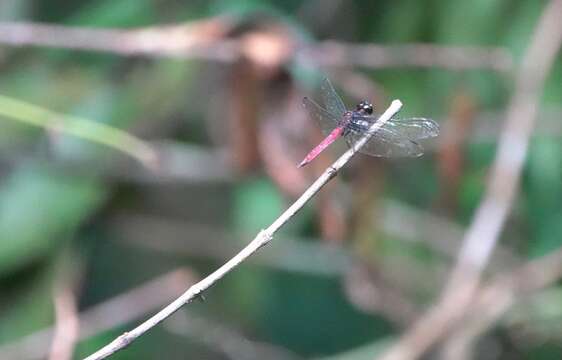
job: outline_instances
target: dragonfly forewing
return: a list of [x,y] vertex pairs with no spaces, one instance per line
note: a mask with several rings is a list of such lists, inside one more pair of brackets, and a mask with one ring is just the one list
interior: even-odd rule
[[342,100],[335,90],[330,81],[326,78],[322,81],[321,88],[321,92],[322,100],[327,110],[338,117],[341,117],[347,110]]
[[320,128],[325,135],[329,135],[332,130],[338,126],[340,121],[340,117],[335,114],[329,112],[325,109],[309,98],[305,97],[303,100],[303,105],[307,110],[311,117],[314,118]]
[[[379,157],[418,157],[423,155],[423,147],[416,142],[388,128],[383,127],[379,129],[359,151],[364,154]],[[351,132],[346,135],[346,141],[349,147],[354,147],[358,141],[360,139],[364,136],[364,132]]]
[[[378,121],[379,116],[373,114],[373,105],[366,101],[361,101],[353,110],[347,111],[343,102],[327,78],[321,83],[321,94],[325,107],[320,106],[309,98],[304,98],[303,104],[327,136],[321,143],[310,152],[300,165],[305,166],[338,137],[342,134],[345,136],[347,144],[352,148],[356,147],[359,140],[363,137],[370,127]],[[392,118],[380,127],[359,151],[365,154],[380,157],[420,157],[423,153],[423,147],[416,141],[437,136],[439,132],[439,127],[437,123],[429,118]]]
[[393,118],[384,125],[383,127],[394,131],[412,140],[416,140],[436,137],[439,133],[439,127],[437,123],[431,119],[425,118],[409,118],[403,119],[397,118]]
[[[384,124],[382,128],[388,129],[412,140],[417,140],[435,137],[439,134],[439,125],[431,119],[418,117],[413,118],[393,118]],[[355,119],[364,121],[371,124],[378,120],[378,116],[359,116]]]

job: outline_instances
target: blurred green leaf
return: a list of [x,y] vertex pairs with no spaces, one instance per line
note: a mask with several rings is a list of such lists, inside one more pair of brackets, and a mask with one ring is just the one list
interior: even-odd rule
[[25,123],[36,126],[41,127],[53,132],[53,136],[58,132],[66,133],[75,136],[119,150],[128,154],[138,160],[146,166],[151,167],[155,166],[156,158],[156,154],[152,148],[141,140],[125,132],[113,127],[101,123],[95,122],[76,116],[59,114],[32,104],[0,95],[0,114]]
[[276,14],[280,14],[280,11],[268,1],[252,0],[240,0],[234,1],[216,0],[211,2],[210,11],[211,14],[222,14],[220,15],[228,14],[242,17],[257,13],[268,14],[272,15]]
[[105,0],[89,2],[66,22],[69,24],[84,26],[116,27],[139,26],[150,23],[155,21],[154,14],[153,1],[149,0],[119,1]]
[[562,211],[561,213],[551,214],[545,219],[540,222],[540,227],[537,232],[537,236],[533,237],[533,241],[529,241],[529,257],[534,258],[541,257],[549,253],[562,247]]
[[548,105],[559,106],[562,102],[562,60],[559,56],[558,62],[553,66],[550,76],[546,80],[544,92],[544,103]]
[[425,20],[428,8],[427,3],[415,0],[404,1],[381,4],[383,8],[381,10],[384,15],[380,17],[378,21],[371,21],[377,32],[374,36],[379,38],[383,37],[385,42],[416,42],[423,34],[423,29],[427,23]]
[[45,327],[52,323],[53,317],[53,306],[52,301],[54,273],[52,263],[43,264],[30,274],[10,278],[12,287],[4,286],[2,294],[2,302],[0,306],[0,314],[2,314],[2,321],[0,321],[0,338],[2,342],[8,342],[37,330]]
[[8,272],[26,265],[42,256],[69,237],[71,233],[100,203],[104,195],[103,189],[90,180],[65,177],[43,169],[22,168],[10,176],[0,189],[0,275],[4,275]]
[[332,356],[318,357],[314,358],[317,360],[371,360],[381,354],[390,346],[395,339],[393,338],[384,338],[378,341],[365,345],[356,347],[350,350],[333,355]]
[[461,215],[463,223],[468,223],[472,217],[472,215],[484,193],[485,187],[486,172],[484,169],[483,171],[466,173],[462,178],[458,193],[459,197],[459,207],[461,211]]
[[12,21],[19,18],[23,17],[31,6],[31,1],[23,0],[2,0],[0,3],[0,21]]
[[527,200],[527,208],[532,210],[527,214],[534,240],[528,243],[530,257],[542,256],[562,246],[562,205],[559,201],[562,197],[562,150],[559,140],[544,138],[539,138],[532,142],[529,148],[525,181],[525,193]]
[[[388,332],[390,326],[384,319],[373,316],[366,316],[362,313],[349,302],[341,288],[340,280],[314,277],[287,273],[280,273],[269,276],[269,281],[264,283],[260,295],[264,300],[262,306],[256,310],[263,312],[260,317],[261,322],[259,331],[268,339],[273,339],[278,343],[305,355],[322,354],[328,354],[359,346],[374,338],[382,336]],[[314,326],[305,326],[301,324],[314,324]],[[349,332],[354,335],[348,337]]]
[[469,2],[462,0],[451,0],[447,1],[442,1],[436,8],[436,13],[432,14],[432,23],[436,24],[436,40],[443,43],[459,45],[493,45],[497,42],[498,34],[498,30],[502,25],[505,15],[505,11],[510,5],[510,1],[506,0],[498,0],[494,1],[484,0],[478,0]]
[[282,199],[277,189],[271,182],[260,177],[255,179],[251,179],[238,186],[235,193],[234,222],[235,228],[244,233],[256,233],[261,229],[266,227],[280,215],[282,210]]
[[514,2],[511,11],[510,21],[506,23],[503,42],[512,52],[516,58],[520,58],[528,47],[530,39],[539,17],[546,3],[543,1],[521,1],[517,2]]

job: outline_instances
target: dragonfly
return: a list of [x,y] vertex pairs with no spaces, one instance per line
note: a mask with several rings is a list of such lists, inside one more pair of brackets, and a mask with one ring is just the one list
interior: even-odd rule
[[[366,100],[359,102],[354,110],[348,110],[328,79],[322,80],[321,92],[324,108],[306,96],[303,100],[303,105],[307,110],[312,118],[316,120],[326,136],[316,147],[312,149],[297,167],[303,167],[316,158],[319,154],[340,137],[344,137],[348,146],[353,147],[365,134],[374,123],[379,119],[379,115],[373,114],[374,106]],[[439,125],[434,121],[427,118],[416,117],[404,119],[393,117],[377,130],[365,145],[359,149],[360,153],[378,157],[420,157],[423,153],[423,147],[419,144],[418,140],[436,137],[439,133]]]

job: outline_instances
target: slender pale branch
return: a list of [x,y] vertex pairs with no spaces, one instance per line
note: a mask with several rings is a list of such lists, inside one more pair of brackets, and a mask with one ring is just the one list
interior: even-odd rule
[[450,334],[451,327],[462,319],[479,288],[482,275],[491,258],[492,253],[496,248],[502,231],[516,197],[531,135],[534,128],[542,90],[548,74],[554,63],[562,43],[562,23],[559,18],[562,11],[562,0],[551,0],[545,7],[536,27],[530,44],[523,58],[520,70],[517,74],[515,90],[507,110],[506,120],[499,140],[497,153],[492,166],[484,197],[475,213],[473,221],[466,231],[458,258],[449,276],[448,283],[437,302],[392,346],[378,359],[382,360],[410,360],[419,358],[440,339]]
[[48,359],[51,360],[61,360],[72,359],[72,355],[78,338],[79,330],[79,322],[76,297],[74,290],[70,284],[64,284],[57,289],[54,295],[55,319],[54,334]]
[[462,324],[455,329],[443,350],[442,354],[444,359],[468,359],[476,357],[469,356],[475,348],[474,344],[478,337],[490,329],[509,309],[522,300],[528,300],[530,296],[541,290],[556,283],[562,275],[562,247],[540,258],[532,260],[521,266],[496,276],[487,284],[479,289]]
[[303,49],[299,55],[312,60],[324,66],[352,66],[370,68],[391,68],[402,67],[407,68],[411,67],[418,68],[441,68],[456,71],[474,69],[490,69],[502,72],[510,72],[513,67],[512,57],[506,49],[499,47],[455,46],[448,46],[432,44],[414,43],[395,45],[390,45],[350,43],[331,41],[326,41]]
[[[33,46],[105,52],[123,55],[137,55],[159,57],[175,57],[224,62],[231,62],[240,58],[246,50],[247,43],[227,37],[236,21],[225,17],[218,17],[210,19],[172,25],[127,29],[77,27],[29,22],[0,22],[0,44],[18,47]],[[487,69],[509,73],[513,68],[512,55],[503,47],[456,46],[416,43],[396,45],[382,45],[326,41],[317,44],[296,46],[292,49],[291,57],[324,66],[379,68],[413,67],[422,68],[442,68],[452,70]],[[297,39],[285,39],[291,42]]]
[[371,127],[367,133],[352,147],[331,165],[292,205],[267,228],[260,231],[252,241],[236,255],[208,276],[192,286],[183,294],[159,312],[132,330],[123,334],[93,354],[87,357],[86,360],[103,359],[124,348],[136,339],[170,316],[182,307],[195,299],[243,262],[249,257],[272,240],[274,234],[286,223],[328,182],[337,175],[338,171],[360,150],[376,131],[395,115],[402,108],[402,103],[398,100],[394,100],[389,107]]
[[173,25],[126,29],[77,27],[29,22],[0,22],[0,44],[15,46],[36,46],[105,52],[123,55],[137,55],[199,58],[204,59],[230,62],[238,57],[237,46],[223,37],[231,27],[231,22],[221,16],[208,20],[194,21],[190,23],[182,23]]

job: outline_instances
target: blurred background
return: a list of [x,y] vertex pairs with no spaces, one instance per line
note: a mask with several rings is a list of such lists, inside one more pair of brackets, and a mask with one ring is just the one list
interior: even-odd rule
[[[499,188],[485,189],[491,175],[507,194],[495,196],[507,207],[507,219],[499,215],[500,233],[491,240],[492,255],[484,258],[483,290],[468,307],[461,324],[474,323],[470,315],[496,312],[472,330],[452,325],[420,352],[430,359],[561,359],[562,289],[557,281],[562,271],[562,144],[561,139],[562,61],[552,19],[560,16],[561,1],[496,0],[260,1],[89,0],[69,1],[0,0],[0,359],[67,359],[84,357],[144,320],[240,250],[295,200],[346,147],[342,140],[305,168],[295,167],[323,135],[301,106],[303,95],[320,100],[318,86],[328,76],[349,107],[366,98],[381,112],[397,97],[405,104],[400,115],[430,117],[441,125],[440,137],[424,142],[425,154],[420,158],[383,159],[359,155],[274,237],[270,244],[193,303],[116,355],[114,359],[373,359],[398,341],[439,298],[481,201]],[[504,155],[525,158],[522,168],[495,155],[502,135],[507,140]]]

